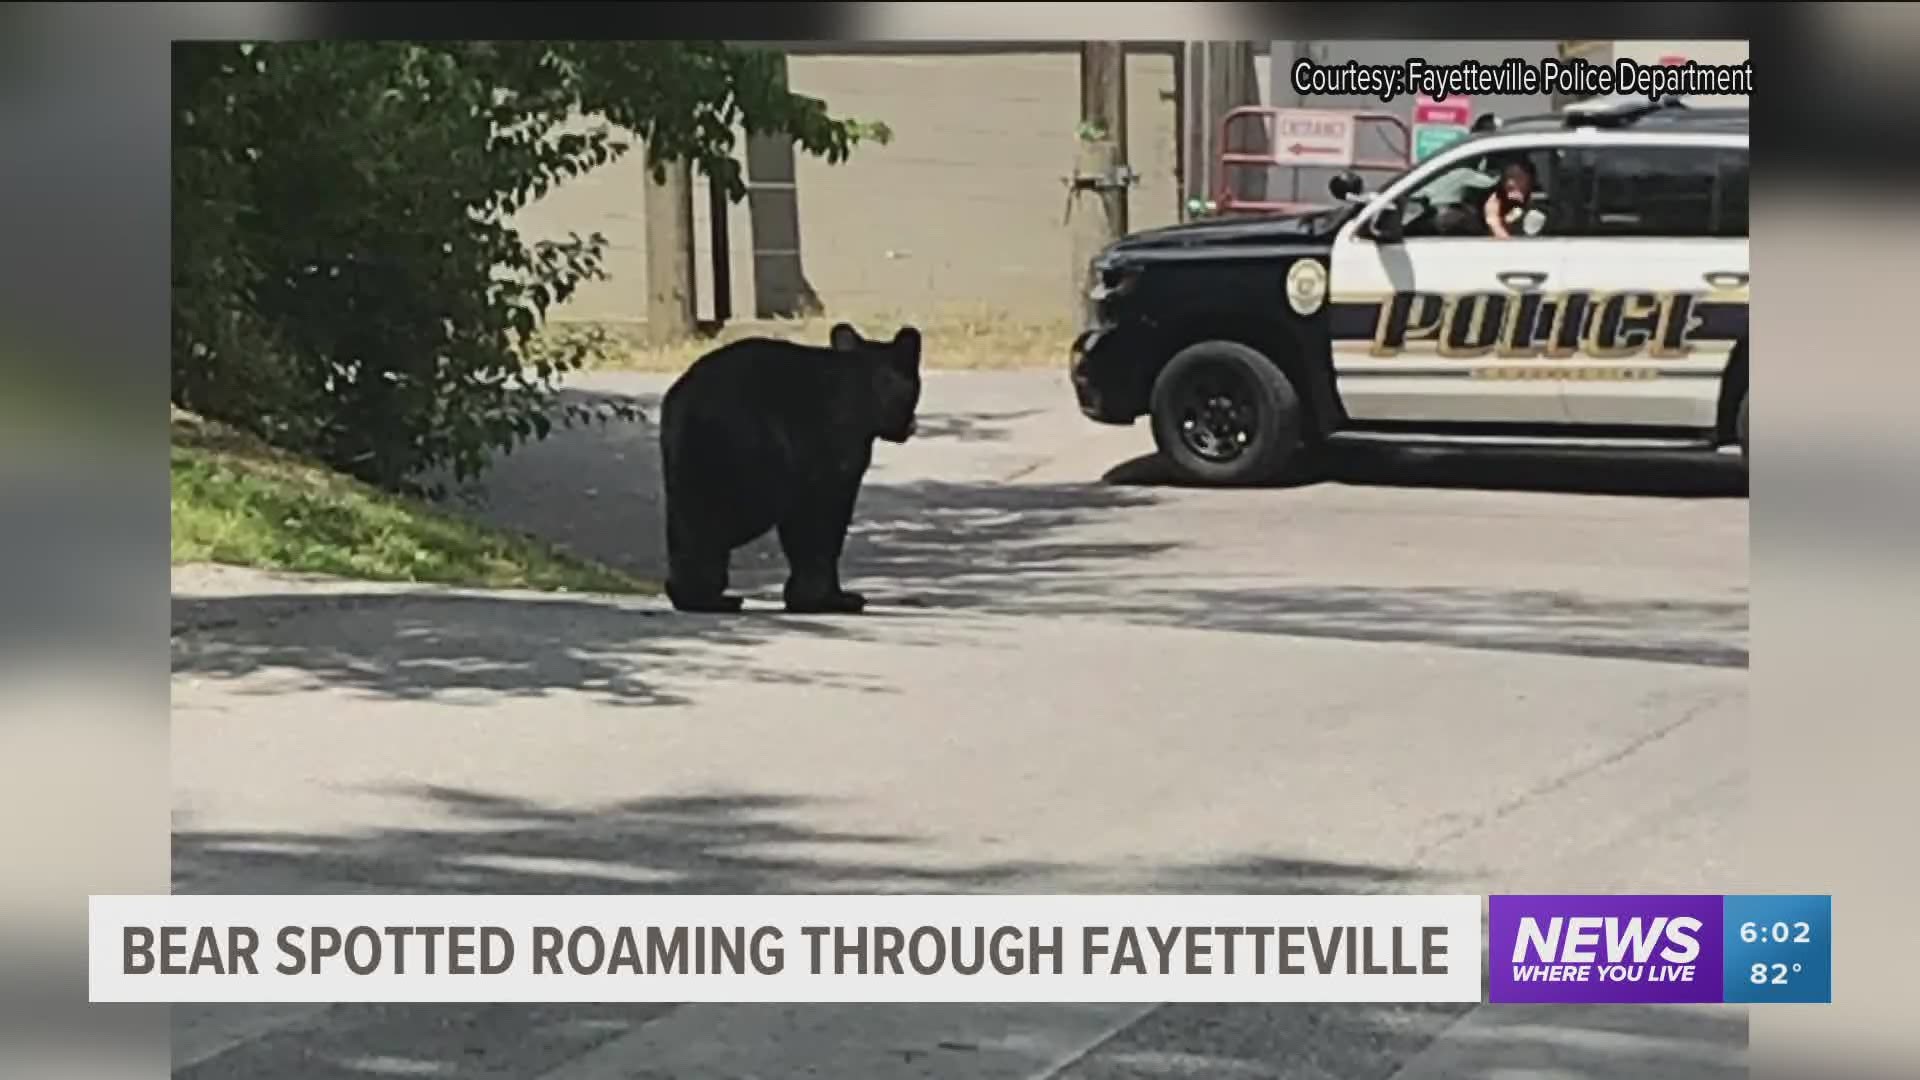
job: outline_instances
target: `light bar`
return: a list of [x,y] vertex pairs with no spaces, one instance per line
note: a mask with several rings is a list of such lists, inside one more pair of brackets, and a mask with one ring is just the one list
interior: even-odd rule
[[1627,124],[1653,113],[1670,109],[1687,107],[1679,98],[1670,96],[1652,100],[1636,95],[1617,95],[1615,96],[1570,104],[1563,110],[1567,126],[1611,126]]

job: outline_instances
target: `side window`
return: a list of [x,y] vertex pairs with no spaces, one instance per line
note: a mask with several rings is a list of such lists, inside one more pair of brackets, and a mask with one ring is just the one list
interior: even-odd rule
[[[1590,215],[1582,234],[1595,237],[1706,237],[1716,235],[1716,206],[1722,165],[1720,152],[1712,148],[1625,145],[1602,148],[1592,152],[1593,194]],[[1744,180],[1741,217],[1744,230]]]
[[1435,174],[1408,193],[1400,204],[1405,238],[1489,238],[1491,234],[1486,218],[1487,204],[1516,167],[1530,191],[1524,209],[1516,205],[1509,215],[1508,229],[1511,239],[1524,240],[1533,236],[1553,236],[1560,232],[1559,212],[1555,197],[1565,165],[1559,150],[1543,149],[1535,150],[1508,150],[1469,157]]
[[1746,149],[1723,149],[1718,152],[1718,198],[1714,221],[1714,235],[1723,238],[1747,238],[1749,234],[1749,198],[1748,194],[1749,172],[1749,155]]

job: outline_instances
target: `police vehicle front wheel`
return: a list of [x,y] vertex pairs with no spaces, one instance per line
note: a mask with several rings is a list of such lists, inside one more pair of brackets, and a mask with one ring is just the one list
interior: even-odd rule
[[1298,392],[1276,364],[1257,350],[1236,342],[1212,341],[1191,345],[1174,355],[1155,381],[1151,402],[1152,430],[1160,453],[1187,479],[1213,485],[1255,484],[1276,479],[1301,446],[1302,410]]

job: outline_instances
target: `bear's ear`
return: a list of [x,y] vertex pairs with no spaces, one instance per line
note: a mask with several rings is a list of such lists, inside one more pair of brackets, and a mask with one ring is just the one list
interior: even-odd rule
[[838,351],[856,351],[862,346],[862,340],[856,329],[848,323],[843,322],[835,324],[831,329],[829,335],[830,347]]
[[901,363],[909,367],[917,366],[921,356],[922,341],[920,332],[912,326],[905,326],[898,331],[892,343],[892,350]]

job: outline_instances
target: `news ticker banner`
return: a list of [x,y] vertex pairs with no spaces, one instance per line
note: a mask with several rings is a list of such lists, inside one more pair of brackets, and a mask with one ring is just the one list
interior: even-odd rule
[[254,896],[93,896],[89,916],[89,1000],[100,1003],[506,1003],[719,1002],[1212,1003],[1744,1002],[1830,1001],[1830,901],[1826,896],[1686,896],[1270,895],[1016,896],[893,895],[661,896],[404,895]]
[[102,896],[91,899],[90,995],[95,1002],[555,1003],[560,1002],[1307,1002],[1478,1001],[1482,992],[1483,904],[1476,896],[1083,896],[857,895],[365,896]]

